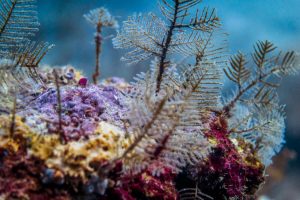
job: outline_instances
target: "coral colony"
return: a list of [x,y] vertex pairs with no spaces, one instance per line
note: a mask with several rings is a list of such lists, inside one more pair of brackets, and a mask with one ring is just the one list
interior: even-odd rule
[[[164,21],[152,13],[131,16],[124,22],[113,41],[115,48],[129,50],[121,59],[132,64],[152,58],[152,63],[149,71],[137,75],[133,83],[127,83],[122,79],[114,77],[99,82],[101,44],[104,39],[102,29],[110,27],[117,28],[118,24],[105,8],[100,8],[92,11],[84,17],[96,27],[95,43],[96,51],[96,64],[92,83],[71,65],[57,69],[37,66],[52,46],[46,43],[31,42],[30,38],[39,30],[34,0],[1,0],[0,31],[0,83],[1,87],[0,122],[0,199],[28,199],[32,200],[59,199],[110,199],[119,200],[149,199],[158,200],[188,199],[211,200],[256,199],[256,193],[264,182],[265,170],[271,163],[272,157],[280,151],[284,140],[284,107],[279,104],[276,88],[281,78],[297,72],[296,57],[294,52],[277,52],[276,48],[270,41],[258,41],[250,57],[240,52],[230,58],[226,57],[227,48],[226,37],[222,30],[220,20],[214,9],[201,8],[201,0],[160,0],[159,5]],[[223,74],[236,86],[232,93],[225,98],[221,94]]]

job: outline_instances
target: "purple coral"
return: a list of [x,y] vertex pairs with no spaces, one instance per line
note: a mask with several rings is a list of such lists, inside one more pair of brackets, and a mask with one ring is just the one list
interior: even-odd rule
[[[68,141],[71,140],[78,140],[82,138],[88,138],[88,136],[93,134],[99,122],[103,120],[111,123],[121,125],[121,116],[125,111],[125,110],[120,101],[120,91],[116,88],[112,86],[102,86],[88,85],[87,87],[69,86],[61,88],[61,96],[63,133]],[[49,89],[38,97],[31,105],[27,107],[27,112],[31,113],[31,110],[37,110],[47,123],[48,133],[57,133],[58,124],[57,109],[57,101],[55,89]]]

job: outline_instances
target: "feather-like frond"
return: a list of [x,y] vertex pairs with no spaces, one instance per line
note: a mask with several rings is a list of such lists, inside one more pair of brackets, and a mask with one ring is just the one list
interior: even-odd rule
[[201,15],[200,12],[200,10],[197,10],[195,15],[196,16],[192,18],[189,23],[186,23],[184,22],[176,24],[175,28],[189,28],[195,30],[199,30],[205,32],[210,32],[217,28],[219,28],[221,25],[220,20],[216,13],[216,10],[214,9],[210,9],[206,7],[201,11]]
[[106,8],[102,7],[98,8],[90,11],[89,13],[84,15],[84,18],[93,25],[95,26],[96,30],[94,41],[95,41],[95,51],[96,55],[95,66],[95,70],[92,76],[93,78],[93,83],[96,84],[98,83],[98,80],[101,73],[100,66],[100,57],[102,50],[103,37],[102,32],[103,32],[103,28],[106,27],[118,28],[118,23],[115,18],[110,13]]
[[192,105],[200,112],[205,112],[209,110],[213,110],[217,109],[219,101],[221,88],[222,88],[221,77],[222,75],[220,67],[214,63],[207,62],[203,61],[197,66],[191,67],[187,67],[183,73],[183,84],[184,88],[186,88],[191,91],[191,95],[188,100],[189,101],[188,105]]
[[[280,85],[274,81],[274,78],[296,73],[299,69],[299,63],[296,62],[296,56],[294,52],[288,52],[284,54],[280,53],[274,56],[276,47],[271,42],[267,41],[263,42],[259,41],[254,48],[254,52],[252,55],[253,61],[256,67],[251,68],[254,73],[249,77],[249,70],[245,70],[243,66],[246,62],[244,56],[239,56],[231,59],[231,68],[225,69],[225,73],[229,79],[233,81],[238,83],[238,91],[230,101],[224,107],[225,112],[229,112],[234,106],[238,101],[255,102],[255,105],[258,106],[270,105],[276,103],[277,98],[273,98],[277,96],[277,95],[274,89]],[[245,75],[243,80],[241,75]],[[243,73],[238,72],[243,70]]]
[[103,7],[102,7],[90,11],[89,13],[84,15],[84,18],[93,25],[96,26],[101,25],[99,26],[110,27],[118,28],[118,23],[115,18],[116,17],[113,17],[107,9]]
[[0,14],[0,48],[1,54],[8,51],[12,47],[18,46],[24,42],[28,41],[30,37],[34,36],[35,32],[37,32],[39,24],[38,22],[36,9],[35,0],[1,0],[0,5],[1,3]]
[[253,58],[254,61],[257,67],[261,69],[262,68],[263,68],[265,64],[268,60],[267,55],[272,52],[277,48],[274,44],[266,40],[267,41],[258,41],[254,47],[254,53],[252,54]]
[[[247,107],[240,105],[237,106],[234,112],[235,114],[235,118],[229,120],[230,127],[235,137],[243,137],[247,142],[252,143],[255,148],[258,155],[265,165],[267,166],[272,163],[271,158],[280,151],[282,146],[284,142],[284,136],[285,126],[284,121],[285,115],[283,111],[283,106],[279,106],[278,104],[271,109],[265,107],[261,108],[257,108],[253,107],[249,109]],[[238,122],[238,124],[232,124],[232,122]],[[243,114],[238,115],[239,111]]]
[[298,73],[300,68],[300,62],[296,59],[299,59],[299,55],[298,57],[295,52],[291,51],[289,52],[287,52],[282,56],[279,55],[277,58],[278,60],[276,61],[280,63],[279,64],[278,75],[282,76],[287,75],[294,75]]
[[6,54],[0,65],[0,86],[4,86],[8,87],[12,85],[17,84],[24,87],[29,85],[24,83],[29,83],[28,78],[31,79],[37,80],[39,79],[38,75],[36,71],[39,64],[48,51],[54,46],[47,43],[41,43],[37,44],[34,42],[29,42],[24,45],[19,47],[16,51],[9,53],[8,51]]
[[226,35],[219,30],[214,31],[209,33],[205,33],[197,31],[183,31],[179,33],[175,34],[174,39],[170,45],[170,53],[179,54],[183,55],[187,57],[195,57],[197,66],[201,61],[205,60],[209,60],[217,62],[218,64],[222,63],[226,63],[226,59],[227,45],[228,44]]
[[225,68],[224,71],[227,77],[232,81],[237,84],[239,89],[241,89],[242,85],[249,80],[251,73],[251,71],[246,68],[246,64],[247,64],[246,60],[245,55],[240,52],[238,54],[230,58],[230,68],[229,66],[226,70]]
[[288,52],[284,54],[280,52],[276,56],[275,45],[268,41],[263,42],[259,41],[254,48],[254,52],[252,55],[254,66],[252,70],[245,68],[247,62],[244,55],[239,54],[231,59],[231,67],[224,71],[227,77],[238,85],[238,89],[231,100],[224,107],[224,112],[230,116],[229,121],[229,127],[233,137],[242,137],[248,142],[252,143],[257,154],[267,167],[271,162],[271,158],[279,152],[284,142],[284,128],[285,130],[284,120],[283,107],[279,105],[278,95],[275,89],[280,85],[276,82],[276,78],[295,73],[299,70],[299,65],[296,61],[296,56],[294,52]]
[[182,20],[189,15],[188,10],[203,1],[201,0],[162,0],[157,3],[159,3],[159,7],[162,13],[169,21],[173,22],[174,20],[174,13],[177,13],[176,16],[177,19],[181,19]]
[[257,91],[254,91],[253,96],[253,98],[249,99],[247,103],[250,104],[252,104],[258,108],[263,107],[271,107],[271,108],[278,105],[278,95],[275,89],[276,88],[272,88],[265,86],[261,86],[263,87],[257,88]]
[[52,45],[46,42],[42,42],[38,43],[34,42],[29,42],[27,43],[18,49],[15,59],[16,58],[18,58],[18,60],[17,64],[21,67],[27,68],[30,69],[28,70],[37,68],[39,64],[44,57],[48,52],[50,49],[54,47],[54,45]]
[[[262,109],[259,113],[257,117],[257,121],[258,125],[256,126],[261,126],[258,133],[256,133],[256,147],[258,150],[258,155],[266,166],[270,165],[272,162],[272,157],[277,154],[281,150],[284,143],[285,124],[284,119],[285,119],[285,115],[283,111],[283,107],[277,106],[280,107],[271,111],[268,109]],[[255,135],[255,132],[254,134],[251,135]]]
[[216,13],[215,9],[204,8],[201,12],[198,8],[195,15],[195,16],[189,19],[186,19],[191,15],[189,10],[202,2],[202,0],[162,0],[161,3],[159,1],[159,6],[162,13],[171,23],[174,23],[174,27],[177,28],[190,28],[195,30],[199,30],[205,32],[209,32],[218,27],[220,27],[220,20]]
[[205,60],[209,60],[216,63],[216,64],[221,65],[224,69],[223,65],[226,65],[227,61],[228,43],[227,38],[227,34],[222,32],[220,29],[216,29],[216,30],[209,33],[203,33],[203,41],[204,42],[199,45],[197,45],[196,58],[196,65]]
[[39,23],[38,22],[36,8],[36,0],[1,0],[0,5],[1,5],[0,12],[0,54],[1,58],[0,73],[0,85],[3,86],[4,84],[7,90],[16,83],[24,88],[30,85],[28,77],[36,79],[39,78],[36,72],[36,69],[44,56],[52,46],[46,43],[39,43],[31,42],[30,39],[38,30]]
[[156,90],[155,78],[158,61],[154,63],[152,72],[141,74],[133,86],[134,90],[130,92],[127,97],[130,103],[128,106],[129,110],[128,117],[130,124],[130,135],[133,136],[132,145],[128,149],[124,159],[129,166],[127,168],[137,172],[147,166],[154,161],[162,162],[175,171],[179,171],[188,164],[194,165],[209,153],[210,146],[202,133],[203,128],[201,121],[200,108],[205,109],[200,106],[209,104],[204,101],[197,102],[199,96],[193,94],[201,92],[198,89],[202,90],[200,85],[203,84],[203,90],[209,78],[203,76],[212,77],[205,70],[197,72],[194,69],[194,74],[199,73],[198,77],[194,76],[190,76],[191,73],[184,74],[183,77],[189,77],[191,80],[199,77],[199,81],[194,80],[195,85],[185,85],[180,78],[180,74],[170,68],[165,75],[167,76],[162,83],[160,92],[157,95]]
[[164,16],[168,19],[169,23],[167,24],[160,20],[155,15],[151,14],[146,17],[136,16],[129,18],[129,20],[124,22],[122,29],[114,40],[114,45],[116,48],[131,49],[122,60],[128,61],[130,63],[136,63],[147,59],[154,56],[159,58],[158,72],[156,80],[156,86],[157,93],[160,89],[163,75],[166,68],[170,67],[169,55],[174,53],[186,56],[195,56],[198,63],[203,58],[206,52],[210,56],[216,55],[217,49],[220,49],[211,46],[211,37],[205,37],[201,36],[201,32],[211,32],[220,27],[219,19],[216,15],[215,10],[209,11],[208,9],[204,9],[201,16],[198,16],[199,11],[197,11],[196,16],[186,23],[186,18],[190,15],[189,10],[193,7],[201,2],[201,0],[162,0],[160,3],[160,8]]
[[159,57],[161,54],[161,50],[164,37],[167,30],[166,24],[161,20],[153,14],[149,13],[148,15],[144,16],[140,15],[136,15],[129,17],[127,21],[123,22],[123,26],[122,29],[113,40],[114,47],[124,49],[132,49],[125,56],[120,59],[131,64],[137,63],[141,61],[145,60],[153,56]]

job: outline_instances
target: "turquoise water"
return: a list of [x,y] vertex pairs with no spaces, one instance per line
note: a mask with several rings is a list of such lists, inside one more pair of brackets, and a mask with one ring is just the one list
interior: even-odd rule
[[[73,64],[88,71],[94,63],[93,56],[93,29],[85,21],[82,15],[86,13],[91,9],[102,6],[107,7],[113,15],[118,16],[120,22],[135,12],[154,12],[158,14],[157,4],[155,0],[55,0],[39,0],[39,15],[42,26],[41,27],[40,39],[55,43],[56,47],[52,52],[44,61],[48,63],[63,65],[67,63]],[[289,0],[285,1],[281,0],[254,0],[250,1],[244,0],[204,0],[202,5],[216,8],[219,15],[223,21],[224,29],[229,35],[229,44],[232,52],[236,52],[237,50],[250,51],[254,42],[267,39],[273,42],[283,49],[289,49],[300,50],[300,15],[298,11],[300,4],[300,0]],[[117,51],[112,48],[111,42],[107,40],[104,46],[103,60],[104,70],[104,76],[108,76],[115,75],[124,76],[129,79],[137,72],[141,70],[141,67],[120,68],[120,65],[125,65],[117,60],[121,55],[120,51]],[[113,34],[115,31],[108,31],[107,35]]]

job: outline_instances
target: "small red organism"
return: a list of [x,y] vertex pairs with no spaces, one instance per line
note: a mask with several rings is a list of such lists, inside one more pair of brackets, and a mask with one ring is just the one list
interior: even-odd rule
[[78,80],[78,85],[84,87],[86,87],[88,83],[88,79],[84,77],[82,78],[80,78],[79,82]]

